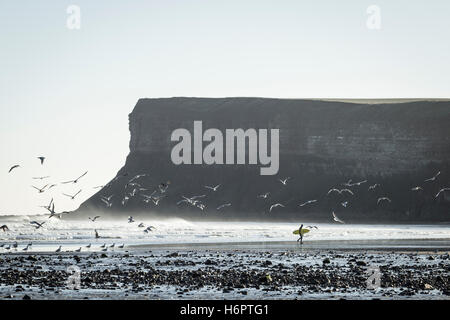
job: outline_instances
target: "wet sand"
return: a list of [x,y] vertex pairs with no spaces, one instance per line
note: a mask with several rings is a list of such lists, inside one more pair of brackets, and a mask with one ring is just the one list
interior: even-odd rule
[[[306,243],[302,246],[291,242],[260,243],[175,245],[150,245],[133,247],[107,252],[91,252],[33,253],[13,252],[0,255],[0,298],[5,299],[20,299],[24,298],[39,299],[343,299],[450,299],[450,242],[445,240],[403,241],[385,241],[391,243],[353,242],[334,243],[333,247],[326,243]],[[68,269],[72,265],[80,269],[80,288],[71,289],[67,287]],[[375,277],[379,276],[380,281],[378,287]],[[370,283],[368,288],[369,277],[375,280]]]

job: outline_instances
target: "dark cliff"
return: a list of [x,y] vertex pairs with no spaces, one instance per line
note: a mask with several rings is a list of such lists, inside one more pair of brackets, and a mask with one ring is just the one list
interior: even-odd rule
[[[377,222],[450,221],[450,192],[443,192],[438,198],[434,197],[442,187],[449,186],[450,170],[450,101],[425,101],[377,104],[311,100],[250,98],[171,98],[167,99],[140,99],[128,119],[131,134],[130,151],[125,165],[108,185],[80,206],[74,214],[80,216],[95,210],[101,210],[116,215],[132,214],[217,219],[243,219],[330,220],[332,209],[347,222]],[[186,128],[192,133],[194,120],[203,120],[203,129],[216,128],[223,132],[227,129],[279,129],[280,141],[279,171],[276,176],[260,176],[260,165],[174,165],[171,160],[171,151],[176,142],[171,142],[171,133],[178,128]],[[161,182],[170,181],[169,187],[156,207],[153,202],[145,203],[142,194],[151,194]],[[349,187],[356,195],[326,194],[331,187],[345,188],[341,184],[351,179],[355,182],[366,180],[368,182]],[[121,201],[134,187],[124,187],[135,174],[149,174],[136,180],[145,190],[139,191],[123,205]],[[206,194],[201,200],[207,207],[203,210],[184,203],[177,205],[182,195],[189,196]],[[111,207],[107,208],[99,197],[113,195]],[[302,207],[298,204],[311,199],[318,199],[317,203]],[[287,206],[269,211],[270,205],[278,202]],[[215,193],[203,186],[222,184]],[[388,196],[393,201],[377,203],[377,198]],[[435,181],[423,182],[438,172],[442,172]],[[224,202],[233,204],[221,210],[215,209]],[[285,187],[277,179],[291,177]],[[270,192],[268,199],[256,198],[260,194]],[[375,190],[368,190],[369,185],[380,184]],[[421,186],[425,190],[411,191],[415,186]],[[347,208],[341,204],[348,200]]]

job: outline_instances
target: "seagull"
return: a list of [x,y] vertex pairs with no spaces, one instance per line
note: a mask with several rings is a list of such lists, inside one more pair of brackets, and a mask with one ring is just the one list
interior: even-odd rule
[[100,250],[106,252],[108,249],[109,248],[105,248]]
[[32,187],[36,189],[37,191],[38,189],[38,193],[42,193],[46,190],[45,189],[48,185],[49,184],[45,185],[44,187],[40,188],[33,186]]
[[19,165],[14,165],[9,169],[8,173],[9,173],[16,168],[19,168],[21,166]]
[[[195,206],[203,211],[206,207],[206,205],[202,203],[200,203]],[[231,205],[230,203],[229,205]],[[226,204],[225,206],[227,206]]]
[[37,180],[41,180],[49,178],[51,176],[42,176],[40,177],[34,177],[31,179]]
[[108,247],[113,248],[115,247],[115,243],[114,243]]
[[70,200],[74,200],[76,196],[80,193],[81,193],[82,190],[80,189],[76,194],[72,195],[66,194],[64,193],[62,194],[68,197],[72,199]]
[[131,182],[132,182],[142,177],[147,176],[147,174],[139,174],[135,176],[130,180],[128,181]]
[[65,182],[61,182],[64,184],[73,183],[75,183],[73,184],[78,183],[79,179],[80,179],[85,176],[88,172],[87,170],[85,173],[84,173],[80,176],[74,180],[67,181]]
[[29,245],[28,245],[21,250],[25,251],[28,251],[29,247]]
[[343,194],[345,192],[347,192],[352,195],[354,195],[354,194],[351,190],[347,189],[339,189],[341,190],[334,188],[333,188],[329,190],[327,194],[328,195],[333,192],[338,192],[336,193]]
[[165,193],[168,187],[168,183],[169,185],[170,183],[168,180],[167,184],[163,183],[162,183],[158,186],[160,190],[161,193]]
[[309,204],[317,202],[317,200],[309,200],[299,205],[301,207],[302,207]]
[[48,188],[48,190],[58,185],[56,184],[51,184]]
[[75,252],[81,252],[81,249],[83,248],[79,247],[79,249],[76,249]]
[[95,232],[95,237],[96,239],[100,238],[100,237],[96,229],[94,230]]
[[345,183],[342,183],[343,186],[347,186],[348,187],[352,186],[352,179],[349,179],[351,180],[347,180],[349,181]]
[[334,212],[333,210],[332,214],[333,216],[333,220],[340,223],[344,224],[345,222],[338,218]]
[[219,210],[226,207],[231,206],[231,203],[227,203],[223,204],[216,208],[218,210]]
[[441,193],[445,193],[445,191],[450,191],[450,188],[446,187],[441,189],[440,189],[438,193],[436,194],[435,198],[438,198]]
[[61,247],[60,245],[58,249],[57,248],[55,252],[61,252]]
[[278,206],[285,207],[284,205],[280,203],[277,203],[272,205],[271,206],[269,210],[269,212],[271,212],[273,208],[280,207]]
[[121,249],[124,248],[124,244],[120,245],[117,247]]
[[146,233],[150,232],[148,231],[154,231],[151,229],[157,229],[155,227],[151,226],[147,227],[144,231]]
[[36,221],[31,221],[30,224],[35,225],[35,228],[38,229],[42,227],[44,226],[42,225],[46,222],[45,221],[41,223],[40,223]]
[[104,244],[99,247],[101,248],[105,248],[106,246],[105,242]]
[[440,171],[438,172],[432,177],[428,179],[424,180],[425,182],[430,181],[435,181],[437,177],[442,173]]
[[129,216],[128,219],[128,223],[131,223],[136,222],[134,221],[132,216]]
[[285,178],[284,180],[280,179],[278,180],[284,185],[286,185],[288,180],[291,178],[289,177]]
[[89,248],[87,249],[91,248],[91,244],[90,242],[87,246],[86,244],[86,248]]
[[306,228],[312,229],[313,228],[318,229],[318,227],[316,226],[307,226]]
[[[50,212],[49,219],[55,216],[61,219],[61,214],[56,214],[55,209],[55,204],[53,203],[51,204],[51,208],[47,208],[48,211]],[[51,200],[53,201],[53,199]]]
[[1,229],[5,232],[10,230],[7,225],[2,225],[1,227],[0,225],[0,229]]
[[144,227],[144,223],[141,222],[138,226],[139,227]]
[[263,194],[256,196],[259,198],[267,199],[270,194],[270,192],[267,192]]
[[45,158],[46,157],[41,156],[40,157],[36,157],[40,160],[41,165],[43,165]]
[[343,207],[347,207],[348,203],[348,201],[344,201],[346,202],[342,202],[341,204]]
[[368,191],[372,190],[376,190],[374,189],[378,187],[381,185],[377,183],[376,184],[369,186]]
[[419,191],[423,190],[423,188],[419,186],[415,186],[417,187],[411,188],[411,191]]
[[108,207],[108,208],[112,206],[112,202],[110,202],[103,198],[101,198],[101,201],[105,203],[106,207]]
[[121,202],[122,206],[125,206],[130,198],[127,196],[125,196],[122,200]]
[[222,185],[220,184],[219,184],[214,187],[208,186],[204,186],[205,188],[213,190],[214,192],[218,190],[217,189]]
[[348,186],[356,186],[354,185],[359,186],[362,184],[363,184],[367,182],[367,180],[364,180],[359,182],[353,183],[352,183]]
[[378,197],[377,204],[378,204],[382,201],[389,201],[387,202],[391,203],[391,200],[387,197],[380,197],[379,199]]
[[96,216],[92,218],[90,217],[88,217],[90,221],[91,220],[93,222],[94,222],[99,218],[102,216]]

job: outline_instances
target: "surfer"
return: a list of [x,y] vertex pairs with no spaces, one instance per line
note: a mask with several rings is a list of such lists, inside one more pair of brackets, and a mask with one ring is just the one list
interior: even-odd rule
[[300,241],[300,244],[303,244],[303,236],[302,231],[303,225],[302,223],[299,229],[299,239],[297,239],[297,242]]

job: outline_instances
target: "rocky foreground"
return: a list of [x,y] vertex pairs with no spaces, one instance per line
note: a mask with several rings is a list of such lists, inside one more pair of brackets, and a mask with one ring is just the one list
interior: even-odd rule
[[[374,298],[389,299],[450,299],[450,258],[448,252],[409,252],[299,251],[225,250],[216,251],[212,250],[184,251],[164,250],[145,251],[131,253],[127,251],[99,253],[24,254],[14,253],[0,256],[0,298],[6,299],[212,299],[358,299],[370,299]],[[74,279],[78,274],[69,275],[70,265],[79,268],[79,287],[70,289],[67,282],[70,276]],[[371,282],[374,288],[368,287],[368,280],[374,267],[380,273],[380,288],[376,284],[376,279]]]

